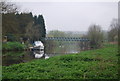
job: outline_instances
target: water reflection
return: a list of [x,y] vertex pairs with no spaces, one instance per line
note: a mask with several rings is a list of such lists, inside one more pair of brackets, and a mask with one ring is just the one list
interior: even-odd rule
[[44,51],[42,54],[41,51],[33,51],[33,53],[36,59],[37,58],[45,58]]
[[16,52],[18,51],[8,52],[3,52],[2,57],[2,65],[5,66],[10,66],[8,65],[23,63],[31,61],[34,59],[47,59],[54,56],[62,55],[74,53],[78,53],[74,51],[71,51],[71,53],[54,53],[44,54],[39,51],[35,50],[37,51],[22,51]]
[[12,51],[13,52],[3,52],[2,57],[2,65],[5,66],[9,66],[9,65],[23,63],[28,62],[33,60],[34,59],[39,59],[37,58],[42,59],[48,59],[50,56],[46,54],[41,54],[40,51],[21,51],[17,52],[16,50],[16,52]]
[[4,66],[8,66],[9,65],[21,63],[28,62],[34,59],[35,59],[33,54],[31,53],[33,52],[20,51],[22,52],[18,51],[20,52],[3,52],[2,57],[2,65]]

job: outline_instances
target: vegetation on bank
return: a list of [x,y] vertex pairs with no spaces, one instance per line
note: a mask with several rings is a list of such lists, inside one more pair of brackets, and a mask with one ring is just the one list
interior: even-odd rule
[[101,49],[85,51],[82,52],[77,54],[73,54],[60,56],[52,57],[48,59],[40,59],[34,60],[30,62],[26,63],[16,64],[9,66],[3,66],[3,76],[2,74],[3,79],[117,79],[118,77],[118,59],[117,46],[115,45],[105,45],[105,47],[101,48]]
[[2,50],[5,51],[20,51],[25,49],[27,47],[25,45],[18,42],[5,42],[7,43],[3,43],[2,46]]

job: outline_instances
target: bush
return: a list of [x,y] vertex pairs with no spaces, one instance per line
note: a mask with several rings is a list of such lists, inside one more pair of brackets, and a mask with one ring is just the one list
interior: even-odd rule
[[25,47],[26,46],[18,42],[6,42],[8,43],[3,43],[2,46],[2,50],[8,51],[13,50],[17,51],[24,50]]

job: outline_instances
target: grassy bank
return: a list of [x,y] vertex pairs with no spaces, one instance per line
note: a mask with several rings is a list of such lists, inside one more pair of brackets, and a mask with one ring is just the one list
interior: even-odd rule
[[24,50],[25,49],[25,45],[22,44],[18,42],[5,42],[7,43],[3,43],[2,46],[2,50],[5,51],[17,51]]
[[17,64],[6,67],[4,65],[3,70],[3,76],[2,74],[3,79],[117,79],[118,77],[118,66],[117,62],[118,62],[117,46],[115,45],[106,45],[105,47],[100,49],[94,50],[85,51],[78,54],[73,54],[61,56],[52,57],[48,59],[44,60],[44,59],[33,60],[32,62]]

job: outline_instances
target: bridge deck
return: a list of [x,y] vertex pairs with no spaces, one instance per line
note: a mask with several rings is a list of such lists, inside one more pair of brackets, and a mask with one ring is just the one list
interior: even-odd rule
[[62,41],[89,41],[89,39],[85,38],[73,37],[46,37],[45,40],[49,40]]

